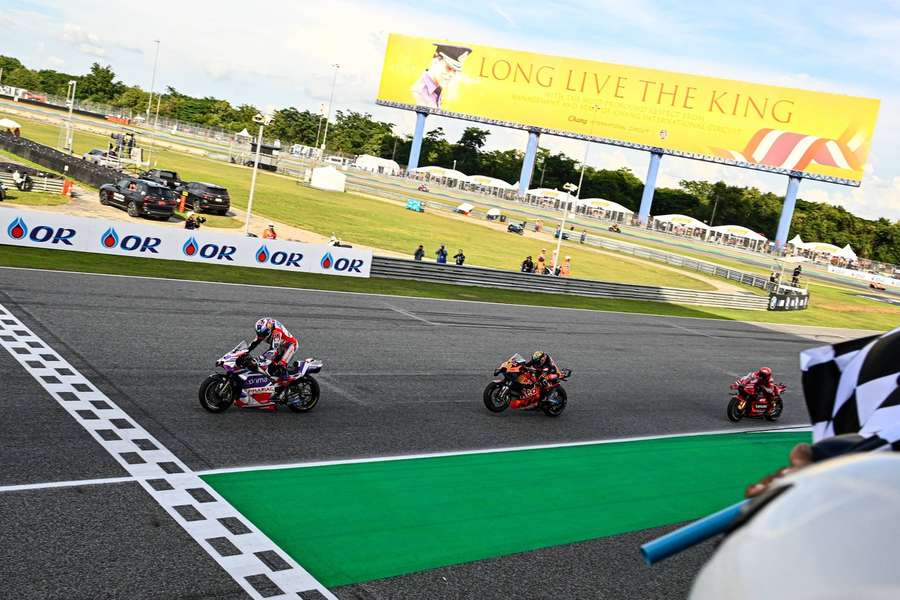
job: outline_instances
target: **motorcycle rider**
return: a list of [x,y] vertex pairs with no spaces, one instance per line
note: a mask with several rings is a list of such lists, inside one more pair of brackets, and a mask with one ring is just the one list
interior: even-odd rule
[[772,370],[768,367],[763,367],[758,370],[749,373],[741,379],[741,384],[745,386],[749,385],[753,385],[755,390],[755,397],[750,400],[759,399],[762,395],[767,401],[771,402],[774,398],[775,393],[774,384],[772,376]]
[[[251,352],[265,340],[273,353],[267,369],[268,375],[279,379],[286,374],[289,361],[299,347],[299,341],[278,321],[269,317],[259,318],[255,325],[256,337],[247,350]],[[280,396],[283,391],[276,382],[276,396]]]
[[[532,359],[526,365],[535,375],[543,388],[546,389],[549,382],[558,378],[559,374],[559,370],[554,360],[546,353],[542,351],[535,351],[532,355]],[[555,398],[550,402],[559,402]]]

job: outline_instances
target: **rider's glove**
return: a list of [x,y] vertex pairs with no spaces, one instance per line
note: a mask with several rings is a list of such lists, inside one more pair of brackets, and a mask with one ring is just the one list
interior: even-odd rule
[[269,375],[273,377],[279,377],[283,375],[284,369],[282,365],[273,362],[268,365],[267,370]]

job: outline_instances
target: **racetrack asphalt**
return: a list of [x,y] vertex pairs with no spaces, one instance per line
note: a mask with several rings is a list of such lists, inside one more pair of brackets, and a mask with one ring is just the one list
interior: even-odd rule
[[[818,343],[736,322],[555,309],[7,269],[0,270],[0,302],[194,470],[333,459],[477,449],[729,429],[725,414],[729,384],[738,376],[766,364],[789,386],[781,425],[807,422],[799,386],[798,352]],[[708,548],[696,549],[651,569],[641,566],[636,547],[650,532],[641,532],[341,588],[340,598],[406,598],[683,597]],[[323,359],[321,403],[309,415],[232,410],[214,416],[197,403],[197,389],[217,358],[251,334],[254,321],[265,314],[279,319],[302,340],[299,355]],[[6,373],[3,405],[8,419],[0,433],[23,431],[19,447],[0,441],[5,456],[27,455],[3,470],[2,485],[122,475],[118,465],[107,459],[8,355],[0,354],[0,366]],[[575,372],[566,385],[570,404],[562,417],[553,420],[535,412],[487,413],[480,396],[495,366],[513,352],[528,353],[539,347]],[[70,567],[89,568],[90,554],[118,535],[135,535],[124,523],[112,519],[66,558]],[[34,505],[72,520],[85,520],[84,509],[68,501]],[[68,597],[89,597],[99,583],[93,579],[79,587],[76,580]],[[185,535],[171,539],[183,551],[203,554]],[[202,576],[200,597],[216,596],[222,590]],[[94,493],[120,494],[118,484],[92,487]],[[769,428],[769,422],[742,422],[741,428]],[[222,571],[220,586],[233,585]],[[218,566],[199,562],[214,574]]]

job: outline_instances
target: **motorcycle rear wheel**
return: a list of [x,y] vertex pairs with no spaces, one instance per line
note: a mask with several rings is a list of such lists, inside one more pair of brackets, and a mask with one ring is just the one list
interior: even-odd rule
[[727,408],[726,412],[728,419],[732,422],[737,422],[741,420],[744,416],[744,412],[738,409],[738,405],[740,400],[739,398],[735,396],[730,401]]
[[783,409],[783,405],[782,400],[778,399],[773,401],[774,403],[772,410],[767,412],[764,417],[768,421],[773,422],[778,420],[782,413]]
[[[320,389],[316,380],[311,377],[304,377],[295,383],[288,389],[286,397],[288,408],[293,412],[300,413],[309,411],[317,405],[320,394]],[[299,404],[293,405],[289,403],[292,399],[299,395],[301,400]]]
[[483,395],[483,400],[484,404],[489,411],[496,413],[503,412],[509,406],[510,400],[509,392],[502,394],[503,384],[493,381],[486,386]]
[[[561,415],[565,408],[567,403],[567,395],[564,389],[560,386],[553,390],[548,397],[541,402],[541,407],[545,415],[552,417],[557,417]],[[549,401],[552,396],[556,396],[557,402],[552,404]]]
[[220,374],[213,374],[206,378],[201,385],[199,391],[199,401],[201,406],[206,410],[213,413],[220,413],[228,409],[233,402],[233,397],[223,397],[223,393],[228,381],[224,375]]

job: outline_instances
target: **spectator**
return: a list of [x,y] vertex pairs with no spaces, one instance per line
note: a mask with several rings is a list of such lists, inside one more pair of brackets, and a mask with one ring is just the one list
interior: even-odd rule
[[191,211],[187,213],[184,225],[184,229],[192,230],[199,229],[204,221],[205,223],[205,218],[197,216],[195,212]]
[[264,239],[277,239],[277,235],[274,228],[274,224],[270,223],[266,229],[262,233],[261,237]]
[[558,274],[560,276],[565,277],[569,277],[571,272],[571,256],[566,256]]
[[531,256],[529,254],[521,265],[521,272],[526,273],[531,273],[535,270],[535,266]]
[[580,243],[583,244],[585,243],[587,234],[586,235],[586,231],[583,230],[580,237]]
[[769,281],[774,284],[778,283],[780,279],[780,274],[777,270],[773,270],[770,275],[770,277]]
[[422,261],[425,255],[425,252],[422,244],[420,244],[417,248],[414,253],[414,260],[418,261]]
[[536,273],[542,275],[545,273],[546,265],[546,256],[545,258],[546,249],[542,249],[537,259],[536,268]]
[[455,264],[459,266],[463,265],[465,261],[465,256],[462,249],[459,249],[458,253],[453,257],[455,260]]
[[439,248],[435,253],[437,258],[436,262],[439,264],[446,264],[447,260],[448,253],[443,244],[441,244]]
[[791,285],[794,287],[798,287],[800,278],[802,271],[802,267],[798,264],[795,268],[793,272]]

